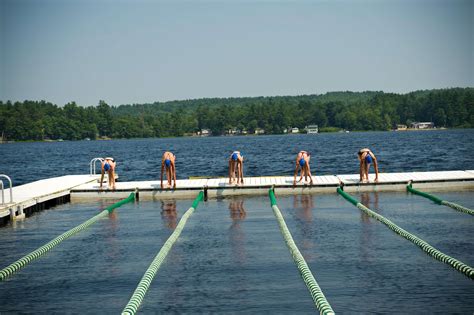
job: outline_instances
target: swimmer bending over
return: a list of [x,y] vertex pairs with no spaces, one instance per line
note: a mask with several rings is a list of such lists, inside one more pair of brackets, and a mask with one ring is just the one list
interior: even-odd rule
[[115,189],[115,173],[116,163],[114,159],[115,158],[107,157],[103,159],[101,159],[101,171],[100,186],[98,187],[102,188],[104,175],[106,171],[108,175],[108,184],[109,188],[114,189]]
[[358,154],[358,158],[360,163],[360,181],[364,181],[365,180],[369,181],[369,169],[372,162],[374,167],[376,176],[375,177],[375,182],[379,181],[378,180],[378,173],[379,175],[377,160],[375,156],[371,151],[371,150],[367,148],[364,148],[359,150]]
[[[163,154],[161,164],[161,189],[163,189],[163,172],[166,167],[166,174],[168,185],[169,186],[173,186],[171,187],[176,188],[176,175],[175,162],[176,158],[174,154],[168,151]],[[174,185],[173,182],[173,178],[174,180]]]
[[305,177],[305,181],[307,181],[307,177],[309,176],[311,186],[313,183],[312,176],[311,174],[309,162],[310,162],[310,154],[306,151],[300,151],[297,156],[296,158],[296,162],[294,174],[294,180],[293,184],[295,187],[296,183],[296,177],[298,173],[299,168],[301,168],[301,175],[299,180],[297,181],[300,182],[303,178],[303,174]]
[[[245,183],[244,182],[243,177],[243,156],[242,156],[240,151],[234,151],[231,155],[229,159],[229,184],[233,184],[232,183],[236,178],[236,184],[239,184],[239,179],[241,184]],[[237,172],[237,176],[235,175]]]

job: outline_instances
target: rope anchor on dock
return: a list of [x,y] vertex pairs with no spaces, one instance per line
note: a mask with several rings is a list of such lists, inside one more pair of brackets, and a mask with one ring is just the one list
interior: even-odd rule
[[209,201],[208,200],[208,187],[206,184],[203,188],[203,191],[204,197],[203,197],[205,202]]

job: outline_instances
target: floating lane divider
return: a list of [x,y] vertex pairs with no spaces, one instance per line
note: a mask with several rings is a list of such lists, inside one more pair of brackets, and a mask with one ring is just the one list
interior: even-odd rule
[[120,201],[106,208],[98,214],[90,219],[75,227],[62,234],[51,241],[32,252],[23,257],[6,267],[0,271],[0,281],[2,281],[28,264],[34,260],[40,257],[60,243],[75,234],[84,229],[88,227],[97,221],[101,218],[113,212],[114,209],[119,207],[126,203],[133,201],[135,198],[136,192],[130,194],[127,198]]
[[409,183],[406,188],[407,188],[407,191],[411,192],[411,193],[419,195],[429,199],[440,205],[444,205],[452,208],[458,211],[472,215],[474,215],[474,210],[464,207],[458,204],[447,201],[441,199],[436,196],[420,191],[417,190],[412,187],[412,183]]
[[286,244],[290,251],[300,273],[307,287],[320,314],[335,314],[315,279],[301,253],[296,245],[277,205],[273,187],[269,191],[269,196],[274,214],[276,217],[281,231],[284,237]]
[[143,300],[146,293],[158,270],[165,259],[168,253],[180,235],[188,219],[197,208],[200,201],[204,200],[204,193],[202,190],[195,199],[191,207],[183,215],[174,231],[162,247],[154,259],[142,278],[134,292],[128,303],[122,312],[123,315],[134,314],[136,313]]
[[354,205],[361,210],[371,217],[376,219],[384,224],[396,233],[417,245],[418,246],[429,255],[438,260],[450,265],[457,270],[464,274],[469,278],[474,279],[474,269],[460,261],[445,254],[440,251],[429,244],[423,240],[401,228],[392,222],[381,215],[366,207],[359,202],[350,195],[345,192],[338,186],[337,192]]

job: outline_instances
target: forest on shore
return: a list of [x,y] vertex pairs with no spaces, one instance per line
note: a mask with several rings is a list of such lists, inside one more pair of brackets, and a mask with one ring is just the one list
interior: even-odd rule
[[107,138],[138,138],[182,136],[195,134],[203,129],[209,129],[215,135],[222,135],[231,130],[253,132],[258,128],[264,129],[265,134],[282,134],[286,128],[296,127],[302,129],[308,125],[318,125],[321,131],[336,131],[341,129],[354,131],[377,130],[389,130],[400,124],[409,125],[413,122],[434,122],[435,127],[458,128],[474,128],[474,88],[450,88],[444,89],[416,91],[404,94],[386,93],[378,91],[354,92],[331,92],[319,95],[261,97],[209,98],[140,104],[110,105],[101,100],[97,106],[82,106],[73,101],[61,106],[46,101],[0,102],[0,136],[9,141],[34,141],[63,139],[72,140]]

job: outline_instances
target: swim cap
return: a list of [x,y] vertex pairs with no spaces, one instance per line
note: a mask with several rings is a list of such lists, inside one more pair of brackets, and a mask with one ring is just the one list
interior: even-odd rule
[[111,167],[109,163],[105,163],[104,165],[104,169],[105,171],[109,171]]
[[238,154],[237,153],[233,153],[231,157],[233,159],[231,160],[237,161],[238,157]]
[[171,163],[172,162],[168,159],[165,160],[165,165],[168,167],[170,167]]
[[372,162],[372,157],[369,155],[371,154],[367,154],[365,158],[366,163],[369,164]]
[[306,163],[305,159],[302,158],[302,160],[301,158],[299,162],[300,166],[304,166]]

